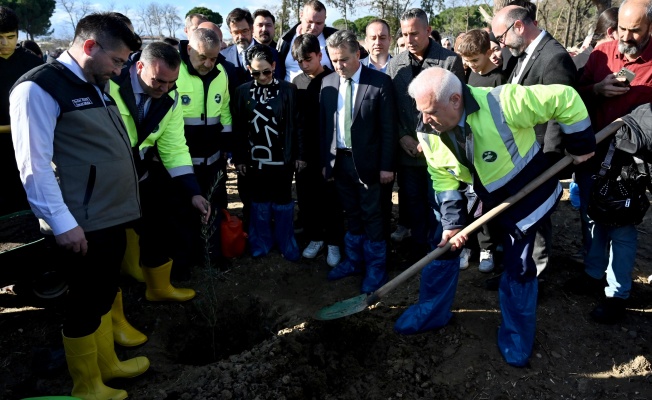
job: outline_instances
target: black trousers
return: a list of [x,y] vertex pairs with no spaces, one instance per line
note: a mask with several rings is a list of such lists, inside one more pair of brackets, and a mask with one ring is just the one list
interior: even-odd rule
[[298,205],[302,214],[304,233],[308,241],[324,241],[329,245],[342,245],[344,233],[344,218],[334,181],[328,182],[324,179],[319,163],[310,163],[305,169],[295,174]]
[[[88,250],[86,256],[53,245],[56,262],[67,267],[67,278],[69,286],[69,292],[66,300],[65,317],[63,328],[64,336],[73,338],[90,335],[98,329],[101,316],[109,312],[118,290],[120,268],[126,246],[125,225],[116,226],[85,233],[88,244]],[[45,239],[54,242],[54,236]]]
[[336,187],[344,211],[348,226],[348,231],[356,235],[365,234],[369,241],[380,241],[385,240],[382,205],[382,192],[380,183],[368,184],[363,184],[356,170],[351,152],[338,151],[333,173]]

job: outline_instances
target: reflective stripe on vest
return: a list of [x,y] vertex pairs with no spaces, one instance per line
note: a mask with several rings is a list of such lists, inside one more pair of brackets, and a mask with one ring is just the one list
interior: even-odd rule
[[496,128],[511,158],[513,168],[502,177],[491,183],[484,183],[487,190],[490,193],[502,187],[510,181],[524,169],[529,162],[533,159],[540,149],[538,142],[534,141],[533,144],[523,157],[521,156],[512,131],[506,123],[500,105],[500,94],[502,90],[502,86],[498,86],[489,92],[487,99],[491,115]]
[[516,225],[521,232],[527,233],[527,230],[538,221],[555,206],[556,203],[563,190],[563,188],[559,182],[554,192],[537,208],[530,214],[526,217],[516,223]]
[[192,158],[192,161],[193,165],[211,165],[217,161],[221,156],[221,151],[218,151],[218,152],[211,156],[207,158],[203,157],[197,158]]
[[184,117],[184,125],[195,126],[204,125],[213,126],[211,125],[216,125],[220,123],[220,116],[216,116],[218,117],[208,117],[205,121],[200,117]]

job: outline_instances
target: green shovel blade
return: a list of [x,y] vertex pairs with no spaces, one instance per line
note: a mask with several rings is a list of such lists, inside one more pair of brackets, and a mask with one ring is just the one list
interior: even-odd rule
[[373,294],[363,294],[358,296],[332,304],[323,308],[316,313],[314,317],[318,320],[331,320],[340,318],[360,312],[365,310],[370,304],[369,298],[373,296]]

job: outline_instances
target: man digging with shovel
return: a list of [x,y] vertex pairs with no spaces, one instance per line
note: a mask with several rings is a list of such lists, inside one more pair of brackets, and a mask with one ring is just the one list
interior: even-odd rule
[[[558,85],[524,87],[510,84],[493,88],[477,88],[465,86],[452,72],[439,68],[430,68],[422,72],[410,85],[408,91],[422,115],[422,121],[417,128],[418,137],[426,157],[437,200],[441,208],[443,231],[440,248],[453,238],[451,251],[459,252],[467,239],[465,235],[454,237],[468,222],[466,193],[470,186],[481,201],[485,213],[533,181],[550,166],[536,140],[533,126],[555,119],[564,133],[565,148],[577,165],[594,155],[595,139],[585,106],[576,91],[568,86]],[[504,272],[499,289],[499,297],[503,320],[498,331],[498,346],[508,364],[521,367],[526,365],[532,350],[535,334],[537,291],[536,267],[532,255],[536,227],[540,220],[551,213],[562,195],[562,187],[557,179],[551,178],[544,181],[517,203],[495,218],[503,228]],[[404,334],[411,334],[444,327],[449,321],[459,273],[459,259],[446,257],[431,261],[422,271],[419,303],[408,308],[395,324],[395,331]]]

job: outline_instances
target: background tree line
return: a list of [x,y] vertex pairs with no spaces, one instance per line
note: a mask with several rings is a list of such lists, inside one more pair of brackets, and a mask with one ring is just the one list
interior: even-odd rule
[[[414,7],[420,7],[430,15],[430,25],[443,36],[454,37],[470,29],[487,27],[492,12],[505,6],[509,0],[495,0],[492,4],[485,0],[437,0],[324,0],[328,8],[338,10],[343,17],[334,21],[327,19],[328,24],[339,29],[351,29],[363,38],[364,29],[369,20],[376,17],[386,19],[394,34],[400,27],[399,18],[407,10]],[[30,39],[53,35],[50,20],[56,6],[67,15],[70,29],[65,38],[71,38],[78,20],[91,12],[112,10],[120,12],[130,17],[138,34],[142,36],[155,37],[175,36],[176,31],[183,27],[185,14],[198,12],[208,16],[211,21],[221,26],[224,17],[206,7],[197,7],[180,16],[175,5],[153,2],[132,8],[128,5],[119,10],[113,3],[108,3],[105,10],[97,9],[90,0],[0,0],[0,4],[14,9],[21,20],[21,29]],[[537,19],[540,27],[547,30],[559,41],[567,47],[576,46],[591,32],[598,14],[611,6],[618,6],[621,0],[585,0],[535,0],[538,7]],[[276,17],[276,39],[298,22],[301,9],[305,0],[283,0],[268,8]],[[360,9],[369,10],[370,15],[354,18]]]

